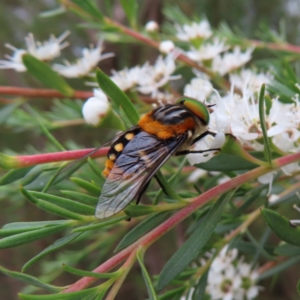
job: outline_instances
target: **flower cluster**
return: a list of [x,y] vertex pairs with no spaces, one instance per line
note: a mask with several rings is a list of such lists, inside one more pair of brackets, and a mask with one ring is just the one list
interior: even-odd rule
[[[15,71],[22,72],[26,71],[26,67],[23,63],[22,56],[27,53],[42,61],[50,61],[57,57],[59,57],[62,49],[66,48],[70,44],[64,40],[70,33],[67,31],[57,38],[53,35],[50,36],[49,40],[42,42],[35,42],[33,34],[29,34],[25,38],[27,49],[18,49],[7,43],[6,47],[14,51],[13,56],[6,55],[7,60],[0,60],[0,69],[14,69]],[[103,48],[102,45],[102,41],[99,41],[96,47],[91,46],[82,50],[82,58],[79,58],[76,63],[71,64],[66,60],[65,65],[55,64],[52,66],[55,71],[65,77],[74,78],[88,75],[97,65],[100,61],[109,57],[113,56],[113,53],[109,53],[102,55]]]
[[[206,292],[210,297],[211,300],[243,300],[245,299],[250,300],[255,298],[259,293],[260,287],[255,284],[259,275],[257,271],[252,269],[250,265],[244,262],[243,258],[238,259],[238,249],[229,249],[227,244],[221,251],[213,261],[210,267],[207,281]],[[180,300],[188,300],[193,299],[194,287],[189,291],[188,296],[182,296]]]

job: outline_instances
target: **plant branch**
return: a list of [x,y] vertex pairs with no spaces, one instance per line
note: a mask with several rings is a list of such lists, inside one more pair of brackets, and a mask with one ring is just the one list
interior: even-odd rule
[[[255,179],[260,176],[283,166],[300,160],[300,153],[296,153],[274,160],[274,168],[268,167],[259,167],[236,177],[205,192],[199,196],[194,198],[192,203],[188,205],[176,213],[164,222],[134,243],[111,258],[92,271],[99,273],[107,272],[108,271],[116,266],[130,255],[138,246],[147,248],[158,239],[191,214],[205,204],[226,192],[250,181]],[[65,293],[77,291],[87,287],[97,279],[89,277],[83,277],[63,291]],[[255,218],[257,213],[253,214],[253,218]]]
[[[66,98],[66,96],[59,92],[55,90],[51,89],[47,89],[25,88],[21,87],[5,86],[0,86],[0,95],[10,95],[27,97],[36,98]],[[74,99],[75,98],[81,99],[85,99],[89,98],[93,96],[93,92],[89,91],[79,90],[74,92],[74,93],[70,98]]]
[[270,49],[274,50],[285,51],[295,53],[300,53],[300,46],[295,45],[286,43],[279,44],[277,43],[271,43],[255,40],[249,40],[250,44],[256,47]]
[[[0,153],[0,166],[4,169],[11,169],[27,167],[36,165],[41,164],[66,161],[74,160],[82,158],[95,150],[94,148],[87,148],[89,149],[73,150],[41,154],[30,155],[16,156],[11,156]],[[101,157],[106,155],[109,148],[105,147],[100,149],[94,153],[89,156],[93,158]]]
[[121,286],[136,260],[136,251],[138,250],[134,250],[130,255],[123,265],[121,269],[122,269],[122,274],[115,282],[112,288],[106,298],[106,300],[113,300],[117,294]]

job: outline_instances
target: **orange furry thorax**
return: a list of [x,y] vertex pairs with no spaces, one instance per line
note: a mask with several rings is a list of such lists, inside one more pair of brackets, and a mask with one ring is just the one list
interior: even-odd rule
[[196,124],[193,118],[192,117],[186,118],[183,122],[179,124],[165,125],[158,121],[153,119],[151,113],[153,112],[150,112],[141,117],[141,118],[138,123],[142,130],[146,131],[146,132],[157,136],[158,138],[163,139],[168,139],[184,133],[190,130],[195,128]]

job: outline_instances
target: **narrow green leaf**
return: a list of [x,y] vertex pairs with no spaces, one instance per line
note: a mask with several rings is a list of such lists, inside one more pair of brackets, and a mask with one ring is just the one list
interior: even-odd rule
[[6,185],[16,181],[24,177],[32,168],[33,167],[28,167],[24,168],[16,169],[8,171],[5,175],[0,178],[0,186],[2,185]]
[[60,166],[53,174],[45,185],[42,191],[45,192],[50,188],[52,184],[60,183],[62,180],[68,177],[83,165],[85,164],[85,161],[84,160],[80,160],[77,162],[72,163],[68,165],[65,164],[65,163]]
[[169,290],[162,295],[159,295],[158,298],[160,300],[170,300],[177,299],[176,296],[180,295],[185,289],[187,287],[183,286],[178,288],[170,290]]
[[98,222],[90,225],[84,226],[79,227],[73,230],[73,232],[79,232],[91,230],[103,228],[107,226],[112,225],[128,218],[127,216],[120,216],[122,217],[118,217],[110,219],[103,221]]
[[26,300],[82,300],[84,296],[85,297],[91,295],[97,295],[99,287],[95,287],[93,288],[87,289],[75,292],[67,293],[63,293],[51,295],[31,295],[19,294],[19,298]]
[[248,230],[246,232],[247,236],[252,244],[255,247],[259,254],[261,254],[266,258],[269,260],[273,260],[275,257],[270,254],[264,249],[264,245],[256,240]]
[[98,19],[98,21],[99,21],[103,22],[104,18],[100,11],[96,6],[93,0],[72,0],[72,2],[76,4],[82,9],[88,13],[92,16]]
[[64,289],[53,285],[51,285],[41,281],[34,277],[26,274],[8,270],[5,268],[1,266],[0,267],[0,271],[9,276],[13,278],[24,282],[30,285],[45,289],[52,292],[58,292]]
[[121,250],[125,248],[134,242],[141,237],[154,228],[163,221],[167,219],[167,217],[171,214],[168,212],[160,212],[162,213],[157,213],[152,215],[148,218],[140,223],[132,230],[124,236],[124,237],[120,242],[116,248],[114,252],[120,251]]
[[31,266],[40,259],[50,253],[62,247],[71,242],[78,237],[81,233],[74,233],[69,235],[68,235],[61,238],[57,240],[51,245],[46,248],[41,252],[37,255],[31,259],[26,263],[24,265],[22,268],[22,272],[24,272]]
[[4,225],[0,231],[0,236],[7,236],[16,234],[28,231],[30,231],[43,228],[52,226],[65,224],[70,221],[66,220],[58,220],[56,221],[47,221],[27,222],[19,222],[11,223]]
[[71,180],[80,187],[84,189],[93,195],[99,197],[101,190],[99,187],[89,182],[79,178],[72,177]]
[[48,169],[49,167],[45,165],[37,165],[33,167],[32,168],[23,178],[21,182],[21,185],[24,186],[28,185],[41,175],[44,171]]
[[165,287],[177,276],[198,256],[200,251],[204,246],[207,242],[211,236],[221,216],[223,210],[225,206],[231,198],[235,191],[222,195],[219,199],[210,210],[204,218],[203,222],[199,226],[191,235],[185,242],[174,254],[164,267],[159,277],[159,280],[157,286],[157,290],[160,291]]
[[93,207],[70,200],[66,198],[61,197],[48,194],[40,192],[30,191],[28,191],[29,193],[38,199],[40,199],[56,205],[63,208],[76,213],[86,215],[94,215],[95,210]]
[[281,256],[299,256],[300,254],[300,247],[298,246],[290,245],[292,244],[283,243],[274,249],[274,253]]
[[66,96],[72,96],[74,93],[74,91],[60,75],[54,71],[52,69],[47,63],[43,62],[32,56],[28,54],[24,54],[22,57],[23,62],[27,69],[30,74],[32,75],[46,86],[57,90]]
[[59,142],[50,132],[47,127],[43,124],[43,119],[40,114],[39,112],[38,112],[31,106],[27,103],[24,105],[28,111],[32,116],[33,120],[35,120],[38,125],[39,125],[42,132],[45,136],[53,145],[57,147],[57,149],[61,151],[65,151],[66,150]]
[[69,198],[73,199],[79,202],[87,205],[96,206],[96,203],[97,205],[99,199],[93,196],[92,196],[78,192],[66,190],[61,190],[61,193],[68,197]]
[[99,273],[86,271],[75,268],[72,267],[64,264],[63,267],[64,270],[69,273],[77,275],[81,277],[91,277],[100,279],[105,278],[113,278],[118,276],[119,274],[119,272],[118,271],[111,273]]
[[138,4],[139,3],[135,0],[120,0],[120,2],[123,8],[127,18],[128,18],[129,24],[130,22],[131,27],[136,28],[137,23],[136,20]]
[[227,154],[221,153],[216,156],[215,156],[207,162],[198,164],[197,167],[209,171],[219,171],[221,172],[226,171],[245,170],[249,170],[254,168],[258,166],[238,156]]
[[167,195],[168,195],[175,200],[179,201],[180,202],[185,200],[178,195],[178,194],[172,187],[169,183],[164,177],[161,172],[162,171],[158,171],[156,174],[156,178],[159,180],[160,184]]
[[64,225],[60,225],[48,227],[36,230],[21,233],[11,236],[0,239],[0,249],[10,248],[29,243],[33,241],[38,240],[47,236],[51,235],[69,227],[71,226],[68,224],[62,224]]
[[23,188],[20,189],[22,193],[29,201],[33,203],[38,207],[42,209],[60,216],[68,219],[79,220],[83,220],[85,217],[79,214],[75,213],[72,212],[57,205],[47,202],[43,200],[40,200],[35,197],[29,192]]
[[297,291],[300,296],[300,279],[297,284]]
[[268,209],[262,209],[262,214],[265,220],[273,231],[278,237],[284,241],[293,245],[300,246],[300,228],[292,226],[289,220],[276,212],[272,210]]
[[110,99],[114,102],[117,107],[122,107],[126,115],[132,124],[133,125],[137,123],[139,119],[139,115],[135,107],[125,93],[103,72],[99,69],[97,69],[96,73],[96,77],[99,85],[100,87]]
[[143,277],[146,285],[149,297],[150,300],[156,300],[158,299],[155,292],[151,279],[144,264],[143,259],[144,253],[144,249],[139,249],[137,252],[137,259],[140,265],[142,272]]
[[[185,164],[187,159],[185,157],[181,162],[179,166],[176,170],[176,171],[168,180],[168,182],[171,186],[172,187],[176,184],[178,180],[179,174],[181,174],[181,172]],[[153,205],[157,205],[163,198],[164,197],[164,193],[162,189],[160,189],[156,195],[153,201]]]
[[270,269],[269,269],[261,274],[259,276],[257,280],[258,281],[271,277],[276,274],[280,273],[285,270],[292,266],[295,266],[300,260],[300,256],[297,256],[284,261],[284,262],[281,263]]
[[264,154],[266,161],[268,161],[271,165],[272,159],[272,155],[271,151],[270,142],[267,133],[267,127],[265,119],[265,102],[264,98],[265,88],[265,84],[262,84],[260,91],[259,98],[259,111],[260,123],[263,135],[264,143]]
[[153,206],[139,205],[131,204],[127,206],[124,211],[129,217],[136,217],[145,215],[150,214],[154,212],[154,210]]
[[208,272],[207,270],[201,277],[199,281],[195,287],[195,288],[194,292],[192,296],[192,300],[204,299],[206,286],[207,286]]
[[66,8],[63,6],[58,6],[60,7],[50,10],[39,13],[39,17],[42,18],[54,17],[55,16],[66,13]]

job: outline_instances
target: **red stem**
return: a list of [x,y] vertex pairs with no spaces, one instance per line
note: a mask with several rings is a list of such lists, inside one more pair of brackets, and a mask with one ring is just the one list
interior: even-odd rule
[[[56,162],[66,161],[79,159],[90,153],[94,150],[96,149],[92,148],[89,148],[91,149],[73,150],[60,152],[56,152],[43,154],[29,155],[19,156],[13,157],[17,160],[18,166],[16,167],[26,167],[41,164],[47,163]],[[105,147],[100,149],[91,155],[92,158],[97,157],[105,156],[106,155],[109,148]]]
[[[0,95],[17,95],[26,97],[39,98],[65,98],[65,96],[61,93],[55,90],[51,89],[46,89],[26,88],[18,87],[4,86],[0,86]],[[79,90],[74,92],[73,96],[69,97],[70,98],[86,99],[92,97],[94,92],[88,91]]]
[[[106,272],[115,267],[121,262],[129,256],[136,247],[148,247],[159,238],[192,213],[206,203],[216,198],[222,194],[232,189],[237,187],[273,170],[272,168],[262,167],[257,168],[245,173],[207,191],[194,199],[192,203],[180,210],[167,220],[130,246],[114,256],[92,271],[94,272],[101,273]],[[67,288],[64,293],[72,292],[80,290],[92,284],[97,279],[89,277],[84,277]],[[300,153],[296,153],[275,160],[274,165],[278,168],[296,161],[300,160]]]
[[256,40],[250,40],[251,44],[257,47],[266,48],[275,50],[286,51],[296,53],[300,53],[300,46],[284,43],[285,44],[269,43],[265,42]]

